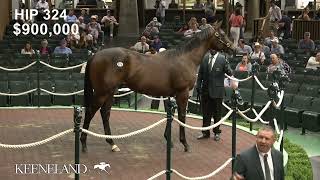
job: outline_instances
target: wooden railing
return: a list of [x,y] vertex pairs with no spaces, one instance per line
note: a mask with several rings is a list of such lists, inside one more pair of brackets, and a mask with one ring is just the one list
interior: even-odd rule
[[310,35],[311,39],[316,40],[320,40],[320,21],[312,20],[308,21],[300,20],[294,20],[293,23],[293,30],[292,35],[293,33],[293,38],[299,40],[299,39],[303,39],[305,31],[306,32],[310,32],[311,36]]

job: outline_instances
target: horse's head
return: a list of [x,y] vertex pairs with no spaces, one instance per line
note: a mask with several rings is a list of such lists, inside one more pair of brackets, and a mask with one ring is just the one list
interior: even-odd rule
[[230,41],[226,34],[221,28],[222,21],[218,22],[215,22],[212,27],[213,31],[213,35],[211,36],[210,41],[209,48],[212,49],[219,51],[223,51],[228,53],[232,53],[234,52],[236,47],[234,47],[233,43]]

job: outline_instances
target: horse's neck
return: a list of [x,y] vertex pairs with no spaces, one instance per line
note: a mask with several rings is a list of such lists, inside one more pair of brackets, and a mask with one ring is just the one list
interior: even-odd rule
[[195,48],[189,52],[187,54],[187,60],[194,64],[196,68],[197,67],[198,67],[202,61],[202,60],[204,56],[208,51],[209,49],[207,44],[204,44],[200,46],[196,48]]

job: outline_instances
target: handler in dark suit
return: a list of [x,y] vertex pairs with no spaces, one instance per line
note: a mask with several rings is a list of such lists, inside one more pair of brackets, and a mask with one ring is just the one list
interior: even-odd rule
[[268,126],[261,128],[257,134],[256,138],[256,145],[243,152],[237,156],[234,168],[234,172],[233,179],[236,180],[284,180],[283,156],[281,152],[273,148],[274,143],[276,138],[274,132],[272,128]]
[[[197,88],[198,94],[201,94],[201,102],[203,117],[203,127],[210,126],[212,116],[214,119],[214,123],[218,122],[221,118],[222,105],[222,101],[225,93],[224,86],[225,73],[231,76],[232,75],[232,71],[227,60],[225,59],[225,55],[219,52],[213,51],[215,50],[210,50],[204,57],[198,73],[197,84]],[[215,140],[218,141],[220,140],[220,135],[221,131],[218,126],[213,129],[214,137]],[[199,136],[198,139],[205,139],[210,137],[210,131],[209,130],[205,131],[202,131],[202,135]]]

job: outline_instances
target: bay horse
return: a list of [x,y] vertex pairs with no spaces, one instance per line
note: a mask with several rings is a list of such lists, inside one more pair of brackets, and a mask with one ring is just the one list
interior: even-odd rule
[[[189,96],[189,92],[194,86],[196,78],[197,69],[206,53],[211,49],[230,52],[234,50],[233,45],[224,32],[220,28],[222,22],[216,23],[213,26],[193,35],[193,37],[186,41],[182,46],[153,55],[146,55],[120,47],[105,49],[97,52],[92,58],[88,60],[85,73],[84,92],[85,117],[83,127],[88,130],[91,120],[99,108],[103,123],[105,134],[111,135],[109,120],[111,108],[113,101],[113,96],[117,87],[123,83],[132,90],[136,92],[153,96],[175,97],[178,108],[178,119],[185,124],[186,118],[186,108]],[[180,126],[180,141],[184,146],[184,151],[189,151],[189,146],[186,140],[184,127]],[[87,152],[86,138],[88,134],[82,133],[80,138],[82,145],[82,151]],[[112,151],[120,151],[112,139],[105,139],[112,147]],[[166,131],[164,135],[166,138]]]

